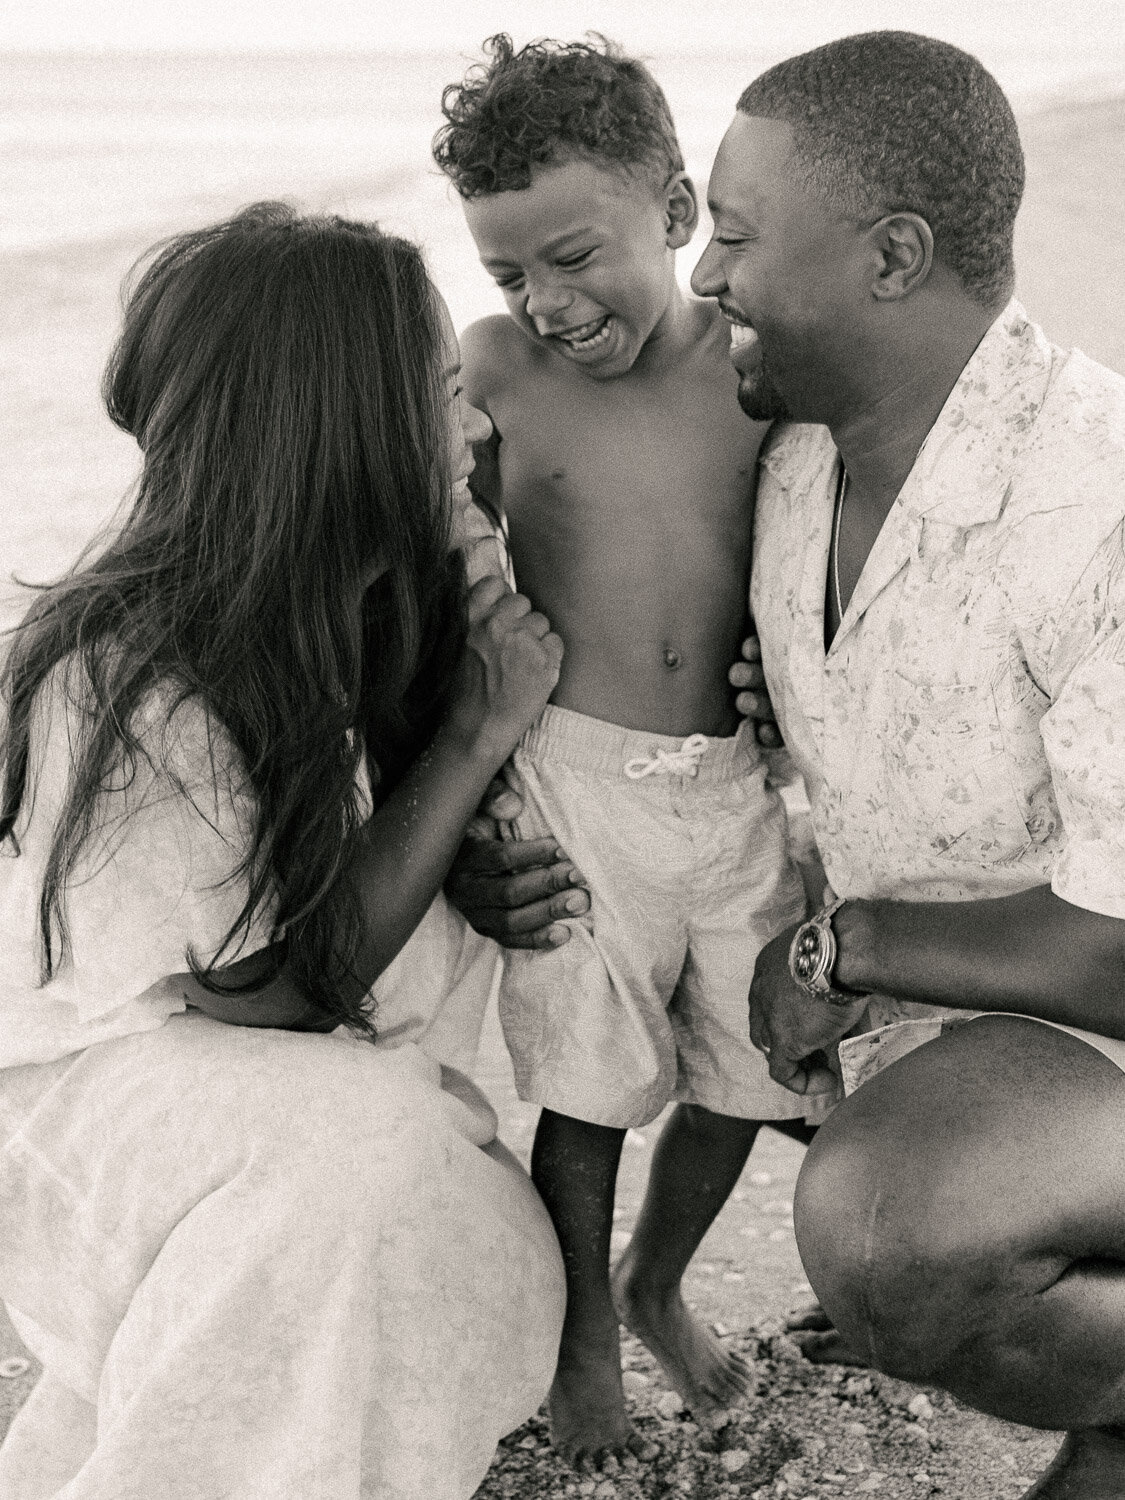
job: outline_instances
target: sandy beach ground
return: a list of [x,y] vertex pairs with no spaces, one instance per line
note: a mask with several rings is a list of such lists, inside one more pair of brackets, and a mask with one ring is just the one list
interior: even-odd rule
[[[541,1420],[508,1438],[480,1496],[598,1496],[602,1500],[682,1496],[922,1496],[939,1493],[947,1500],[982,1500],[1019,1495],[1055,1445],[1051,1436],[1014,1429],[960,1410],[936,1392],[910,1410],[915,1392],[883,1378],[803,1366],[779,1331],[782,1313],[805,1289],[789,1215],[801,1148],[766,1130],[736,1192],[689,1272],[690,1295],[703,1316],[722,1327],[758,1360],[760,1390],[718,1434],[703,1434],[679,1413],[642,1349],[627,1344],[628,1385],[640,1425],[655,1447],[651,1463],[641,1468],[579,1481],[550,1456]],[[149,236],[56,251],[10,252],[0,256],[0,576],[47,577],[75,551],[98,518],[110,515],[134,471],[133,445],[111,427],[98,405],[96,385],[116,325],[118,282]],[[1022,122],[1030,176],[1019,233],[1019,293],[1056,343],[1073,345],[1125,373],[1125,98],[1043,109]],[[498,1029],[491,1020],[480,1072],[502,1115],[502,1134],[526,1160],[535,1112],[515,1099]],[[442,240],[430,257],[460,324],[496,305],[482,280],[467,281],[455,263],[470,252],[464,241]],[[638,1207],[656,1126],[631,1137],[624,1153],[616,1238],[623,1245]],[[6,1362],[23,1354],[9,1328],[0,1324],[0,1432],[36,1374]],[[440,184],[426,182],[413,202],[394,207],[422,233],[430,211],[448,213]],[[385,215],[391,206],[357,190],[350,209]]]

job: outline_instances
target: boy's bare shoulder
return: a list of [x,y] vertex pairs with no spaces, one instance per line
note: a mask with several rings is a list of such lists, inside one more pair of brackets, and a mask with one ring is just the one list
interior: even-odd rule
[[484,404],[510,381],[514,373],[526,368],[532,353],[532,343],[507,314],[496,314],[481,319],[466,327],[460,338],[464,382],[467,394],[474,404]]

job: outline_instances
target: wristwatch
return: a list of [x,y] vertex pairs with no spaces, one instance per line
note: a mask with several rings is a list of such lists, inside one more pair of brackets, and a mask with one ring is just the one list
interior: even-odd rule
[[848,1006],[865,993],[848,989],[833,982],[833,970],[839,953],[831,919],[844,903],[844,898],[838,898],[800,926],[795,933],[789,952],[789,969],[793,981],[807,993],[832,1005]]

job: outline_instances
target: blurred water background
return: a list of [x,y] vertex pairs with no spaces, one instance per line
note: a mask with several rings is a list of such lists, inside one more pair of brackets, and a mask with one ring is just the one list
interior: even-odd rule
[[[98,378],[116,326],[120,278],[138,254],[156,238],[218,217],[256,198],[279,197],[378,221],[421,242],[459,327],[503,304],[478,264],[456,200],[429,160],[442,90],[480,53],[475,33],[435,52],[250,52],[0,51],[0,575],[43,577],[57,570],[121,498],[135,469],[136,451],[108,422],[98,405]],[[968,8],[951,0],[895,7],[868,0],[860,24],[878,7],[880,21],[941,34],[977,52],[1008,90],[1020,114],[1029,154],[1029,190],[1021,228],[1021,293],[1059,342],[1079,342],[1096,356],[1125,369],[1120,240],[1125,223],[1125,8],[1118,0],[1049,8],[1027,0]],[[669,97],[691,171],[704,188],[711,158],[744,84],[795,45],[792,26],[782,34],[780,7],[757,5],[764,25],[743,27],[735,45],[713,27],[680,28],[676,50],[642,48]],[[796,0],[803,46],[853,29],[856,8],[835,0]],[[588,21],[613,35],[616,7],[611,4]],[[704,241],[706,225],[680,265],[685,279]],[[512,28],[521,42],[520,8],[513,6]]]

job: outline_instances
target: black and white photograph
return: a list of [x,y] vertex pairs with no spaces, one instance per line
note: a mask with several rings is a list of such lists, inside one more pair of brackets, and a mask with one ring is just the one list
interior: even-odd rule
[[6,0],[0,15],[0,1500],[1125,1500],[1125,7],[1117,0],[506,0]]

